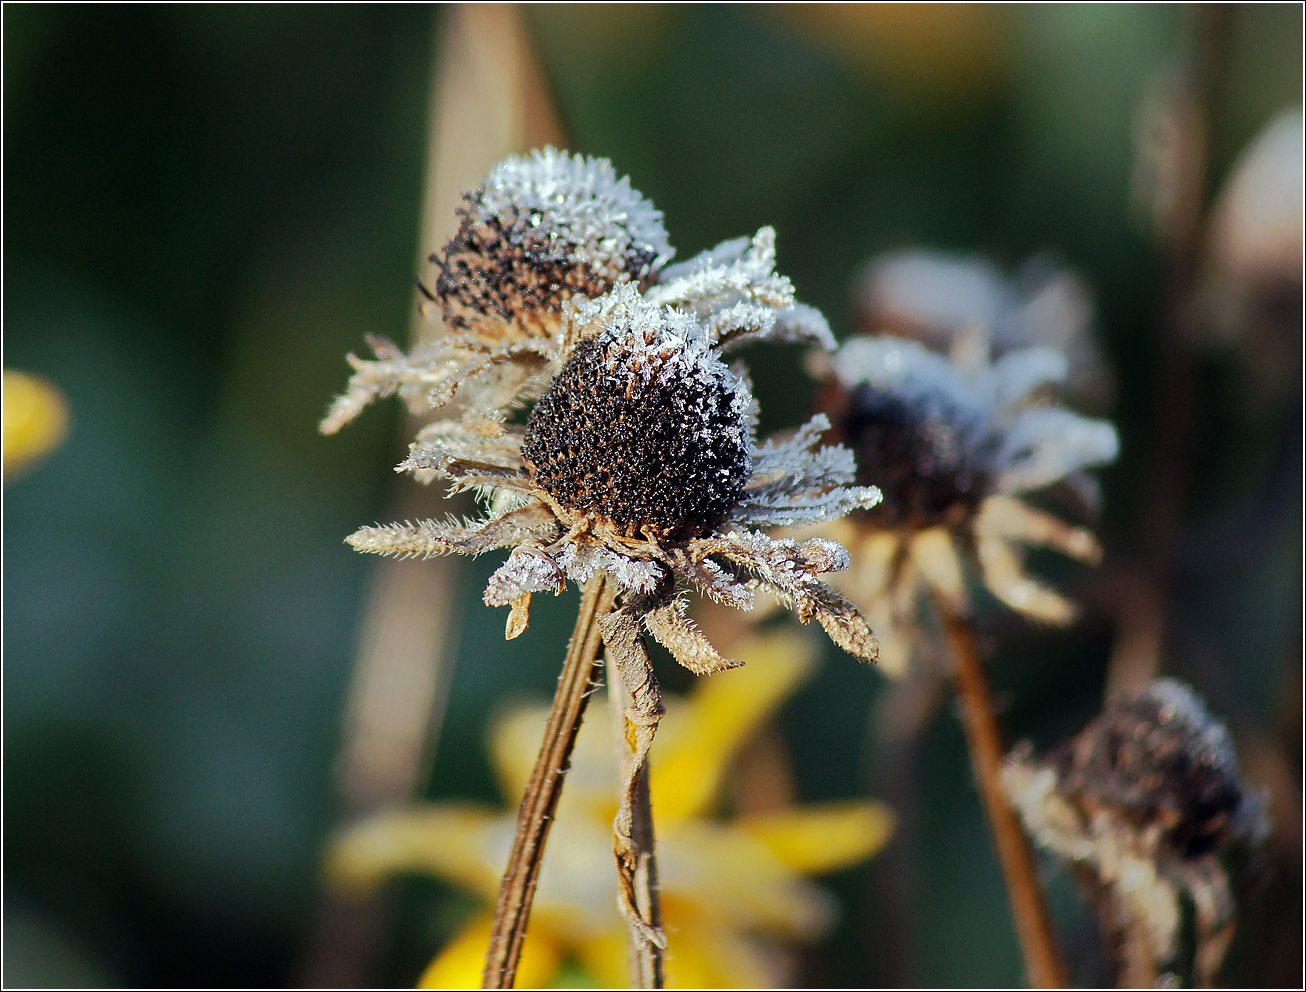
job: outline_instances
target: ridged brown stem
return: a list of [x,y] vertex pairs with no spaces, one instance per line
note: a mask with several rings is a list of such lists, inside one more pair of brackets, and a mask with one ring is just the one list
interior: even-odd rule
[[[636,876],[637,903],[642,916],[652,928],[660,928],[662,924],[660,909],[659,887],[652,813],[648,781],[649,766],[646,761],[640,772],[636,793],[633,822],[633,837],[636,845],[643,853]],[[636,960],[632,967],[633,976],[638,980],[634,987],[642,989],[663,989],[665,981],[663,966],[664,952],[657,944],[641,936],[637,939],[634,951]]]
[[1027,840],[1001,789],[1000,772],[1004,753],[989,689],[969,622],[940,605],[940,613],[955,660],[953,676],[975,777],[984,802],[1012,907],[1013,918],[1031,984],[1037,988],[1066,988],[1068,981]]
[[489,989],[512,988],[538,879],[545,846],[589,695],[600,673],[598,658],[602,641],[597,620],[611,611],[617,589],[601,572],[586,585],[540,750],[520,807],[515,839],[501,884],[493,922],[482,987]]

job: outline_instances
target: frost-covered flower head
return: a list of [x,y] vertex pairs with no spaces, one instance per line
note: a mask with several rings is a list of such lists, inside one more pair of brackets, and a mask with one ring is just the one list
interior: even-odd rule
[[466,195],[459,231],[442,252],[431,257],[442,267],[426,307],[433,319],[442,314],[447,333],[406,353],[385,338],[368,337],[375,359],[348,358],[354,370],[348,390],[334,401],[320,429],[332,434],[357,416],[371,401],[398,393],[414,415],[439,410],[459,400],[458,415],[472,421],[503,420],[520,404],[540,396],[558,366],[570,309],[625,284],[647,290],[652,301],[677,307],[701,320],[723,347],[758,338],[804,341],[832,349],[834,342],[822,315],[795,302],[791,281],[775,272],[775,231],[764,227],[754,237],[731,240],[686,262],[665,267],[672,255],[658,211],[605,161],[548,149],[499,162],[481,186]]
[[604,639],[614,653],[643,651],[641,625],[691,671],[705,673],[731,667],[685,616],[678,581],[720,602],[748,610],[759,585],[791,604],[803,623],[817,618],[836,642],[860,659],[875,660],[876,642],[857,610],[817,577],[847,567],[846,551],[831,540],[774,540],[756,529],[831,519],[879,501],[878,489],[851,486],[855,466],[850,452],[837,446],[811,450],[829,422],[818,416],[785,444],[754,445],[753,401],[747,381],[720,361],[721,345],[756,331],[750,306],[738,307],[739,323],[716,311],[704,319],[645,297],[632,285],[620,285],[603,298],[575,307],[562,336],[559,369],[523,427],[498,424],[479,433],[458,422],[438,422],[422,432],[402,467],[424,479],[449,478],[459,487],[480,487],[491,495],[493,510],[482,522],[430,522],[363,528],[348,540],[361,551],[400,555],[477,554],[502,546],[514,551],[491,577],[483,599],[490,606],[510,605],[509,638],[525,630],[533,593],[562,591],[569,579],[581,585],[601,570],[616,581],[622,605],[604,624]]
[[1024,744],[1009,756],[1003,770],[1003,786],[1028,831],[1038,843],[1075,864],[1088,868],[1110,899],[1125,958],[1126,977],[1175,968],[1183,913],[1179,896],[1185,893],[1195,906],[1197,984],[1211,983],[1232,933],[1233,904],[1228,877],[1217,856],[1234,842],[1259,841],[1268,829],[1261,800],[1242,781],[1230,735],[1190,688],[1174,679],[1158,679],[1137,695],[1114,701],[1077,735],[1040,759]]
[[478,188],[465,194],[459,230],[443,249],[429,257],[441,270],[422,310],[431,319],[443,322],[446,333],[406,353],[384,338],[368,337],[376,360],[348,359],[355,371],[347,391],[335,400],[321,426],[323,433],[335,433],[375,399],[398,393],[414,414],[442,408],[459,396],[475,416],[500,416],[520,399],[537,395],[551,356],[565,306],[572,297],[595,298],[622,282],[646,285],[672,254],[659,212],[623,177],[618,178],[609,161],[546,149],[501,160]]
[[475,332],[486,338],[551,337],[561,323],[563,304],[574,295],[595,299],[619,283],[646,284],[656,270],[672,257],[661,215],[624,177],[618,178],[610,161],[561,152],[549,147],[526,156],[511,156],[496,165],[481,186],[465,195],[459,231],[440,254],[431,257],[441,269],[434,289],[449,330]]
[[928,589],[958,611],[965,610],[964,560],[973,552],[990,592],[1013,608],[1043,622],[1065,623],[1074,617],[1069,601],[1025,575],[1017,545],[1046,545],[1089,563],[1101,555],[1093,535],[1027,505],[1019,496],[1064,481],[1091,499],[1096,489],[1082,470],[1114,460],[1119,446],[1114,428],[1106,421],[1087,419],[1040,398],[1043,391],[1066,376],[1066,358],[1051,348],[1013,350],[992,363],[982,354],[949,358],[900,337],[851,339],[834,355],[821,400],[834,425],[834,437],[852,449],[857,460],[859,482],[873,479],[886,496],[878,506],[836,526],[831,533],[851,549],[855,566],[841,585],[868,611],[885,645],[885,671],[899,675],[905,667],[912,633],[916,630],[920,594]]

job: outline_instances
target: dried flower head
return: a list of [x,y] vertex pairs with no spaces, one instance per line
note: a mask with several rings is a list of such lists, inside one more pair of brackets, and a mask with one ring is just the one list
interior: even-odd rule
[[575,295],[594,299],[627,280],[642,286],[672,255],[660,213],[622,176],[619,180],[610,162],[547,148],[522,157],[512,156],[497,164],[481,186],[465,195],[459,230],[440,255],[431,256],[440,269],[435,289],[447,327],[453,331],[473,331],[486,338],[552,336],[560,324],[564,302]]
[[659,212],[606,161],[548,149],[498,162],[481,186],[465,195],[459,230],[442,251],[430,257],[441,269],[423,312],[432,319],[443,319],[447,335],[419,345],[407,354],[384,338],[369,337],[375,360],[347,357],[355,371],[347,391],[335,400],[320,428],[332,434],[357,416],[373,400],[398,393],[415,415],[446,406],[460,394],[472,416],[500,417],[518,401],[538,395],[551,358],[555,356],[564,307],[573,296],[593,299],[623,281],[644,286],[672,255]]
[[605,629],[605,641],[635,650],[641,624],[691,671],[705,673],[731,667],[684,616],[684,603],[675,596],[677,579],[732,607],[752,608],[754,587],[766,587],[791,604],[804,622],[816,618],[839,644],[863,660],[875,660],[875,640],[855,609],[816,577],[847,566],[846,552],[831,540],[774,540],[754,529],[830,519],[879,502],[878,489],[850,486],[855,466],[850,452],[839,447],[811,450],[829,421],[818,416],[787,443],[754,446],[752,398],[746,381],[720,361],[720,348],[746,333],[729,320],[703,320],[646,298],[625,284],[600,299],[574,307],[559,356],[561,367],[523,428],[495,423],[479,433],[458,422],[437,422],[423,431],[402,466],[424,480],[445,476],[459,487],[483,487],[492,497],[496,509],[481,523],[432,521],[365,528],[348,539],[360,551],[401,555],[476,554],[498,547],[515,548],[505,564],[491,577],[484,598],[488,605],[512,605],[508,636],[525,630],[532,593],[563,590],[569,578],[580,585],[601,570],[616,580],[625,601]]
[[856,453],[859,483],[872,478],[885,494],[882,504],[830,527],[829,534],[848,546],[857,565],[841,585],[869,614],[883,641],[885,670],[898,675],[905,669],[922,593],[928,589],[959,613],[966,609],[963,561],[973,552],[988,590],[1011,607],[1042,622],[1067,623],[1076,615],[1071,602],[1025,575],[1017,545],[1045,545],[1089,563],[1101,556],[1097,542],[1087,530],[1070,526],[1018,499],[1020,495],[1064,481],[1092,502],[1097,491],[1083,469],[1114,460],[1119,444],[1109,422],[1087,419],[1040,398],[1041,391],[1066,377],[1066,358],[1051,348],[1030,348],[1010,352],[991,363],[983,352],[946,358],[913,341],[881,337],[852,339],[832,358],[821,401],[834,426],[834,437]]
[[404,352],[387,339],[368,337],[375,359],[347,358],[354,370],[347,390],[334,401],[320,428],[326,435],[338,431],[374,400],[398,394],[414,415],[440,409],[459,398],[459,415],[469,423],[503,420],[519,404],[539,397],[561,364],[571,309],[622,284],[646,289],[650,301],[682,310],[704,323],[705,330],[722,350],[756,339],[809,342],[832,349],[834,342],[824,318],[816,310],[796,303],[791,281],[775,272],[775,231],[764,227],[752,238],[733,239],[680,265],[662,267],[671,256],[659,213],[605,161],[548,150],[499,162],[482,186],[467,195],[460,230],[444,251],[430,315],[439,301],[448,334]]
[[1242,782],[1230,735],[1190,688],[1174,679],[1158,679],[1137,695],[1114,701],[1076,736],[1038,760],[1026,744],[1010,754],[1003,771],[1004,789],[1035,841],[1088,872],[1108,895],[1113,917],[1107,922],[1120,942],[1127,978],[1159,973],[1176,968],[1183,915],[1179,896],[1184,893],[1194,903],[1197,944],[1194,975],[1202,985],[1213,981],[1232,933],[1234,908],[1227,874],[1216,856],[1235,843],[1260,840],[1268,829],[1260,799]]

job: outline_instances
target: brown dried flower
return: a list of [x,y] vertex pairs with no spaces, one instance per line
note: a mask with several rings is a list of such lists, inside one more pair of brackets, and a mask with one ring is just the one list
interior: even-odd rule
[[1213,982],[1233,932],[1234,908],[1229,879],[1218,855],[1235,844],[1260,841],[1268,830],[1261,799],[1242,781],[1230,736],[1189,687],[1173,679],[1158,679],[1136,696],[1115,700],[1076,736],[1038,760],[1025,744],[1009,755],[1003,773],[1004,789],[1034,840],[1081,869],[1105,895],[1109,911],[1107,925],[1119,942],[1126,985],[1178,968],[1182,918],[1181,894],[1192,900],[1195,911],[1196,947],[1193,975],[1200,985]]

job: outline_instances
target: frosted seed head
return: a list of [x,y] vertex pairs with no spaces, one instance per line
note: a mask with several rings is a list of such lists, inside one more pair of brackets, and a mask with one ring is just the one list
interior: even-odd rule
[[489,337],[548,336],[558,327],[564,302],[574,295],[596,298],[622,282],[645,283],[672,255],[659,212],[604,160],[547,149],[501,160],[480,187],[465,195],[458,234],[433,258],[441,267],[434,291],[442,305],[445,322],[453,330],[471,330]]
[[641,303],[632,293],[624,306],[613,309],[606,330],[578,344],[530,415],[521,450],[536,481],[565,511],[608,523],[627,536],[677,541],[700,535],[720,525],[739,500],[749,476],[753,448],[748,414],[750,399],[746,386],[718,359],[693,317]]
[[1155,680],[1141,694],[1116,701],[1050,758],[1059,769],[1060,791],[1080,796],[1080,804],[1107,809],[1139,833],[1158,827],[1169,849],[1184,858],[1198,858],[1221,845],[1256,819],[1260,803],[1244,791],[1231,738],[1223,724],[1210,715],[1202,702],[1185,684],[1172,679]]
[[851,449],[856,461],[856,484],[877,486],[885,498],[870,510],[858,511],[881,526],[923,528],[943,524],[953,524],[972,516],[991,487],[986,460],[976,454],[988,446],[977,440],[983,431],[983,420],[964,405],[938,402],[928,408],[920,403],[864,383],[848,391],[830,382],[822,393],[822,404],[834,427],[833,437]]

